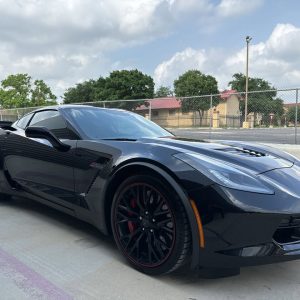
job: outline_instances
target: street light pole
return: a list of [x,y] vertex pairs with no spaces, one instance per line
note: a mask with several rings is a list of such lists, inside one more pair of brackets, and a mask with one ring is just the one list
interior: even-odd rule
[[249,124],[247,123],[248,107],[248,83],[249,75],[248,77],[249,61],[249,44],[252,39],[250,36],[247,36],[246,39],[247,48],[246,61],[246,82],[245,93],[245,122],[243,127],[249,128]]

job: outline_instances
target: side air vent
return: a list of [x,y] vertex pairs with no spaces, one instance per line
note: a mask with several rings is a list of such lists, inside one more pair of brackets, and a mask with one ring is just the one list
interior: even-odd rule
[[216,150],[225,152],[239,155],[252,156],[258,157],[262,157],[266,156],[266,154],[258,151],[255,151],[251,149],[242,148],[234,147],[230,147],[228,148],[216,149]]

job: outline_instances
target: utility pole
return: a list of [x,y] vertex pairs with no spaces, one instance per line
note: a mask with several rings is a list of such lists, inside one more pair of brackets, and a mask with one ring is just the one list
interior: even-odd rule
[[249,124],[247,120],[248,112],[248,83],[249,75],[248,77],[249,65],[249,44],[252,39],[252,37],[248,36],[246,36],[246,43],[247,47],[246,56],[246,79],[245,96],[245,119],[243,124],[243,128],[249,128]]

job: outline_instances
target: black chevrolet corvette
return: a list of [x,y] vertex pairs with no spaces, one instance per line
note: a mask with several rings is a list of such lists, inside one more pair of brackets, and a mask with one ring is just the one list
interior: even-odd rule
[[242,266],[279,262],[300,258],[300,161],[291,155],[265,146],[236,142],[208,143],[177,138],[154,123],[136,114],[116,109],[104,109],[87,106],[63,105],[62,106],[40,109],[26,115],[13,124],[2,123],[0,131],[0,190],[4,198],[11,196],[21,196],[30,198],[91,223],[105,234],[112,234],[119,249],[133,267],[148,274],[155,275],[171,272],[180,268],[196,269],[211,276],[237,274]]

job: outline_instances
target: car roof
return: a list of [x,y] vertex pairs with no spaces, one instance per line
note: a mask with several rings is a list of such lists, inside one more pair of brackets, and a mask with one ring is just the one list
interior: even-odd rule
[[70,104],[63,104],[61,105],[55,105],[42,107],[28,113],[26,115],[31,113],[35,113],[40,111],[49,110],[63,110],[67,108],[94,108],[104,110],[117,111],[121,111],[128,112],[128,111],[121,109],[113,108],[109,108],[97,107],[90,105]]

